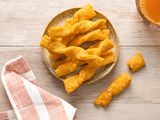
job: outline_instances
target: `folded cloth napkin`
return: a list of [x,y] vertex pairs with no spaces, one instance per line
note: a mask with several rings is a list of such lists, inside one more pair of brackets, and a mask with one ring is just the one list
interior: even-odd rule
[[5,111],[7,112],[1,112],[0,115],[0,120],[51,120],[73,120],[77,119],[75,116],[76,112],[76,108],[75,108],[68,103],[62,99],[46,91],[39,87],[38,82],[33,73],[26,60],[21,56],[18,57],[10,61],[3,67],[1,76],[2,82],[8,96],[10,102],[13,108],[13,110]]

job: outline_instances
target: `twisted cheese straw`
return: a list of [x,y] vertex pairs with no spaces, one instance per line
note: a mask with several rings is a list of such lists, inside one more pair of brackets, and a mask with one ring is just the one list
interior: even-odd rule
[[107,107],[110,103],[112,99],[112,97],[113,97],[119,94],[125,90],[129,85],[131,81],[131,77],[128,73],[124,73],[122,74],[114,80],[113,81],[106,90],[105,90],[95,99],[94,103],[96,106],[101,105],[104,107]]
[[48,31],[49,36],[52,38],[59,38],[59,37],[61,38],[66,37],[71,35],[75,35],[87,32],[96,28],[97,29],[105,29],[106,27],[106,19],[99,19],[95,21],[95,22],[87,20],[84,20],[74,24],[75,25],[69,26],[59,26],[51,27]]
[[52,51],[58,54],[63,54],[70,58],[80,60],[86,61],[87,63],[92,61],[94,64],[98,65],[102,64],[103,60],[104,59],[96,55],[92,55],[88,54],[88,52],[82,48],[80,47],[70,46],[68,47],[64,46],[64,44],[58,41],[53,41],[55,42],[51,43],[51,49],[50,47],[51,51]]
[[72,25],[80,21],[84,20],[88,20],[96,16],[96,13],[93,8],[90,4],[86,4],[88,5],[84,5],[86,6],[80,9],[74,14],[72,18],[67,19],[65,25],[67,26],[68,25]]
[[110,33],[109,29],[102,30],[98,29],[99,30],[95,30],[88,33],[84,35],[82,35],[84,34],[80,35],[73,40],[72,41],[69,45],[74,46],[79,46],[86,42],[91,41],[100,40],[104,40],[105,38],[109,38],[109,31]]
[[70,77],[64,80],[64,84],[66,92],[69,94],[74,91],[83,83],[84,83],[84,81],[89,79],[89,78],[93,76],[96,70],[96,68],[90,65],[86,65],[80,72],[80,73]]

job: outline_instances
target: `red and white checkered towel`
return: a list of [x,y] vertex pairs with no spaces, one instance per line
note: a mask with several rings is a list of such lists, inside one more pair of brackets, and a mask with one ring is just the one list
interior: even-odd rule
[[75,120],[76,108],[75,108],[68,103],[62,99],[56,96],[55,96],[39,87],[38,82],[33,73],[31,69],[25,59],[21,56],[18,57],[10,61],[3,67],[1,76],[2,82],[8,96],[10,102],[14,110],[10,110],[5,112],[1,112],[0,115],[0,120],[51,120]]

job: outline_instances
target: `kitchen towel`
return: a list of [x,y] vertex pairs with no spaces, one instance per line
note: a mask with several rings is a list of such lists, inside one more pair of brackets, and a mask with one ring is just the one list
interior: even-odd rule
[[76,116],[76,111],[77,109],[62,99],[46,91],[39,86],[38,81],[34,75],[26,60],[25,60],[23,56],[20,56],[6,63],[2,69],[1,80],[2,78],[2,83],[5,89],[8,96],[10,102],[14,110],[10,110],[5,112],[1,112],[0,115],[0,120],[29,120],[73,120],[78,119],[74,116]]

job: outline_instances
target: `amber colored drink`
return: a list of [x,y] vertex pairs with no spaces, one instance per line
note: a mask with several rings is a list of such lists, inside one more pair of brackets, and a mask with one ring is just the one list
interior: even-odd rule
[[140,8],[142,13],[146,18],[147,19],[151,22],[155,24],[156,24],[160,25],[160,0],[140,0]]

